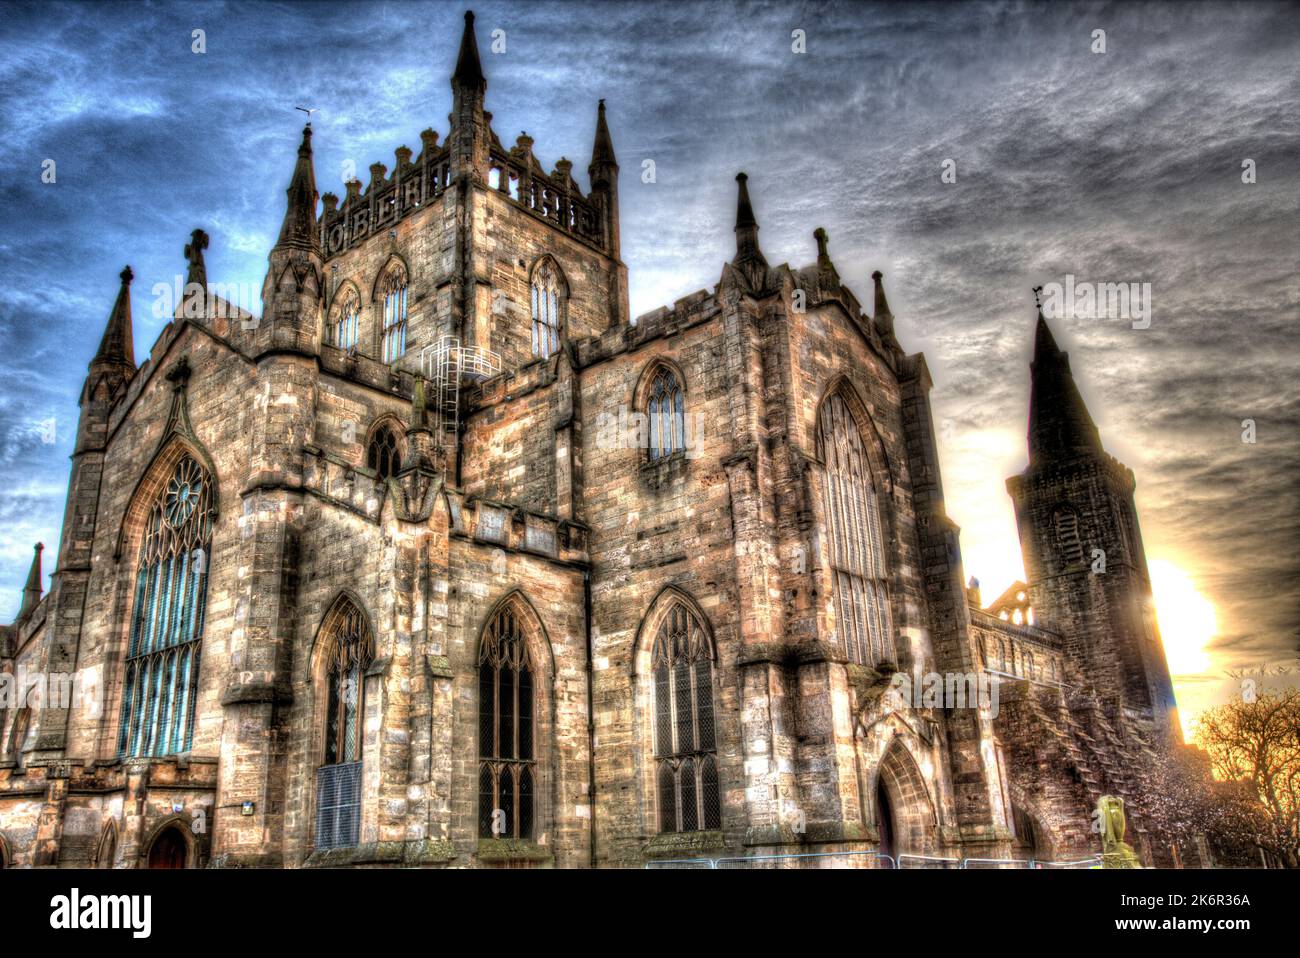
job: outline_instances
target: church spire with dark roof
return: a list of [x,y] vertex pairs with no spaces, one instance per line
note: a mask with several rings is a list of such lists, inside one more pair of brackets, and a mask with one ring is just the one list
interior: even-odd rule
[[617,171],[618,165],[606,120],[605,105],[605,99],[600,99],[598,105],[597,123],[591,161],[589,171],[593,173],[593,183],[595,176],[595,171],[602,166],[612,166]]
[[464,18],[465,23],[456,67],[452,79],[453,87],[462,86],[474,89],[480,89],[486,86],[486,79],[483,73],[479,56],[474,26],[474,15],[472,11],[466,11]]
[[1031,363],[1031,390],[1028,440],[1031,465],[1052,460],[1062,460],[1101,452],[1102,448],[1098,432],[1070,370],[1068,354],[1059,348],[1039,307],[1037,318],[1033,359]]
[[309,122],[304,128],[295,166],[287,194],[286,212],[276,248],[291,247],[312,250],[318,246],[316,207],[318,198],[314,176],[311,141],[312,131]]
[[91,363],[91,367],[102,366],[120,366],[133,373],[135,369],[132,321],[129,287],[135,275],[128,264],[120,274],[121,285],[97,353]]
[[738,184],[737,215],[735,228],[737,247],[736,255],[732,262],[745,276],[753,290],[760,291],[765,287],[768,269],[768,264],[759,246],[758,239],[758,226],[747,188],[747,174],[741,172],[735,177]]

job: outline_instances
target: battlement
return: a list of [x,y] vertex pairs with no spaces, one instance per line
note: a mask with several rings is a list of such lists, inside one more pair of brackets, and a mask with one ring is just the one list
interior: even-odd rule
[[551,174],[546,173],[531,151],[533,140],[525,134],[518,137],[516,145],[507,152],[493,133],[489,157],[488,187],[561,231],[608,252],[608,239],[604,234],[603,219],[595,203],[583,195],[580,188],[571,175],[572,162],[562,157]]
[[387,176],[387,168],[381,162],[370,165],[371,179],[363,194],[360,180],[349,180],[342,207],[336,194],[326,193],[322,198],[324,207],[319,226],[321,248],[327,261],[357,246],[378,230],[393,225],[442,195],[451,185],[451,167],[450,152],[446,145],[438,146],[438,133],[427,128],[421,135],[423,148],[418,159],[412,163],[410,148],[401,145],[395,152],[396,163],[391,176]]

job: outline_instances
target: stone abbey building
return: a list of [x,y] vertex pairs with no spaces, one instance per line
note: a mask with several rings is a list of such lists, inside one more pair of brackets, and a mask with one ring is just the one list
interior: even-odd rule
[[[585,193],[563,158],[547,173],[524,135],[508,148],[493,133],[471,15],[466,15],[445,142],[433,131],[318,206],[309,127],[293,166],[282,230],[269,258],[260,318],[231,306],[207,283],[201,230],[190,241],[187,295],[143,363],[134,361],[129,267],[85,382],[59,555],[44,595],[39,547],[17,621],[0,629],[0,864],[5,867],[640,866],[653,861],[823,852],[869,868],[966,858],[1071,861],[1099,851],[1091,812],[1100,794],[1136,795],[1136,771],[1170,737],[1173,694],[1154,617],[1130,471],[1105,453],[1062,353],[1039,315],[1032,371],[1028,469],[1010,480],[1028,579],[986,610],[963,574],[956,527],[945,513],[924,358],[901,348],[878,271],[870,316],[838,275],[820,229],[815,263],[799,270],[766,262],[744,174],[739,176],[735,253],[715,285],[632,321],[620,245],[618,161],[600,104]],[[1129,838],[1150,863],[1167,848],[1134,817]],[[966,698],[899,695],[934,674]]]

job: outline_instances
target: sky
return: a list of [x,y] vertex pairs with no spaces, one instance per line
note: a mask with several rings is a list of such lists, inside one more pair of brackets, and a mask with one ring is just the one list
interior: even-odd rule
[[[598,99],[603,97],[620,165],[622,238],[634,316],[716,283],[734,248],[735,172],[746,171],[768,261],[800,267],[815,260],[814,228],[826,228],[838,273],[868,303],[872,269],[882,270],[902,347],[927,355],[948,511],[962,528],[963,561],[989,601],[1023,573],[1006,479],[1024,468],[1034,286],[1133,283],[1150,309],[1144,319],[1057,301],[1048,315],[1110,452],[1135,471],[1140,520],[1183,719],[1236,693],[1241,671],[1300,662],[1300,385],[1300,131],[1300,21],[1295,4],[730,4],[726,3],[474,4],[494,129],[507,146],[525,129],[546,168],[565,155],[585,188]],[[183,246],[196,226],[210,233],[209,280],[259,287],[279,225],[305,107],[312,109],[318,187],[342,194],[344,173],[385,162],[429,125],[446,137],[450,82],[465,4],[383,3],[6,4],[0,31],[0,177],[6,221],[0,242],[0,621],[16,614],[34,541],[46,542],[46,582],[54,566],[81,385],[127,262],[133,266],[136,357],[142,362],[163,325],[150,290],[184,272]]]

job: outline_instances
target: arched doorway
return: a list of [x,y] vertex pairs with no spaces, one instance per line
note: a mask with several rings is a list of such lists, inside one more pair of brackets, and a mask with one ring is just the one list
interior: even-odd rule
[[147,858],[147,867],[151,869],[182,869],[186,867],[188,843],[175,826],[164,829],[156,838],[150,848]]
[[880,851],[897,859],[901,857],[934,855],[936,846],[936,820],[926,781],[910,752],[900,739],[895,738],[880,761],[874,788],[877,827],[880,837]]
[[893,810],[883,780],[878,778],[876,790],[876,823],[879,837],[878,850],[881,854],[894,858],[897,853],[896,838],[896,829]]
[[1051,860],[1050,849],[1043,839],[1042,832],[1033,818],[1019,806],[1012,805],[1012,818],[1018,856],[1026,859]]

